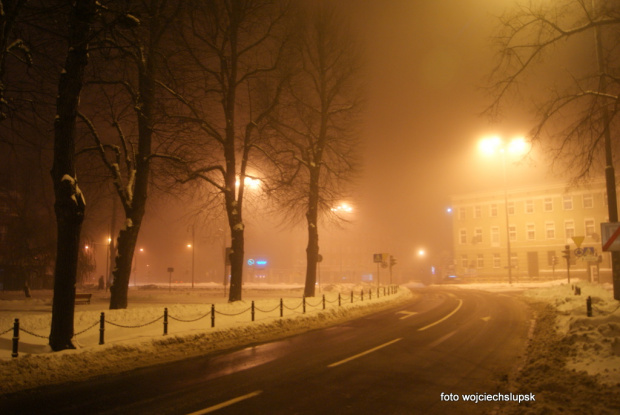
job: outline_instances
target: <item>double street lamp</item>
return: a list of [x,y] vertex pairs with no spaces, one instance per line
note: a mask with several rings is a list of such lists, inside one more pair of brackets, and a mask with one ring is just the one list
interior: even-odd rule
[[528,145],[523,137],[519,137],[514,139],[507,143],[497,136],[481,139],[479,146],[482,153],[489,156],[493,156],[499,153],[502,163],[504,191],[505,218],[506,226],[507,265],[508,273],[508,282],[512,285],[512,262],[511,255],[510,232],[509,218],[508,201],[508,193],[506,167],[506,152],[515,155],[522,155],[526,153],[528,149]]

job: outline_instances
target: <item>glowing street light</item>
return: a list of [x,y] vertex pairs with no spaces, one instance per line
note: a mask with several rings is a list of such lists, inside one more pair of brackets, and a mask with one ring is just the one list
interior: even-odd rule
[[492,156],[498,153],[501,155],[503,173],[505,212],[506,231],[507,251],[507,264],[509,284],[512,284],[512,268],[509,224],[507,183],[506,166],[506,153],[517,155],[523,155],[529,150],[529,146],[523,137],[519,137],[515,138],[506,144],[499,136],[493,136],[481,140],[479,144],[479,148],[482,153],[488,156]]
[[341,203],[341,204],[331,209],[332,212],[341,212],[350,213],[353,211],[353,207],[346,203]]

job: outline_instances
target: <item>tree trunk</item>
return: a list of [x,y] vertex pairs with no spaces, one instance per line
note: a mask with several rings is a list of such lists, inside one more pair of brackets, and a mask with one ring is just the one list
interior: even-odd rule
[[244,255],[244,229],[238,229],[236,230],[232,229],[231,235],[231,246],[232,250],[230,255],[231,271],[231,276],[229,298],[229,302],[239,301],[242,300],[242,278]]
[[308,210],[306,214],[308,233],[308,241],[306,251],[307,259],[306,276],[304,294],[305,297],[314,297],[317,278],[317,267],[319,251],[318,216],[319,186],[318,176],[320,175],[316,166],[311,172],[310,181]]
[[72,338],[74,334],[74,306],[80,233],[84,215],[85,203],[75,178],[75,126],[77,110],[83,82],[84,69],[87,65],[88,41],[95,9],[95,0],[83,0],[75,2],[70,19],[69,40],[69,47],[64,70],[60,75],[57,103],[57,115],[54,125],[54,160],[51,173],[55,192],[55,209],[57,224],[57,249],[55,271],[51,329],[49,339],[50,347],[55,351],[73,348]]
[[130,280],[131,268],[139,231],[139,226],[132,226],[120,231],[117,243],[117,255],[115,261],[115,268],[112,273],[113,275],[113,283],[110,289],[111,294],[110,305],[110,309],[123,309],[127,308],[128,302],[128,287]]

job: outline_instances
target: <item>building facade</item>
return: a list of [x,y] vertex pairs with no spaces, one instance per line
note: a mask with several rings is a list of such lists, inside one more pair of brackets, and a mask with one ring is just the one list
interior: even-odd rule
[[[510,277],[513,282],[567,277],[567,267],[571,277],[611,283],[610,253],[603,252],[600,234],[601,223],[608,221],[607,195],[604,182],[597,182],[584,186],[570,188],[563,185],[554,185],[515,189],[493,193],[452,196],[454,258],[455,274],[466,280],[484,280],[507,281]],[[570,252],[569,268],[563,252],[568,244]],[[511,275],[507,272],[510,255]]]

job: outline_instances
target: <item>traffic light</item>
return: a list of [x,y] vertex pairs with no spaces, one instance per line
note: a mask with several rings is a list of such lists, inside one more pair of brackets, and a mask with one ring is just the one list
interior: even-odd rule
[[392,256],[390,256],[390,267],[391,267],[397,264],[397,260]]
[[571,256],[570,251],[570,247],[569,245],[565,245],[565,249],[562,251],[563,255],[562,255],[565,259],[569,260]]

